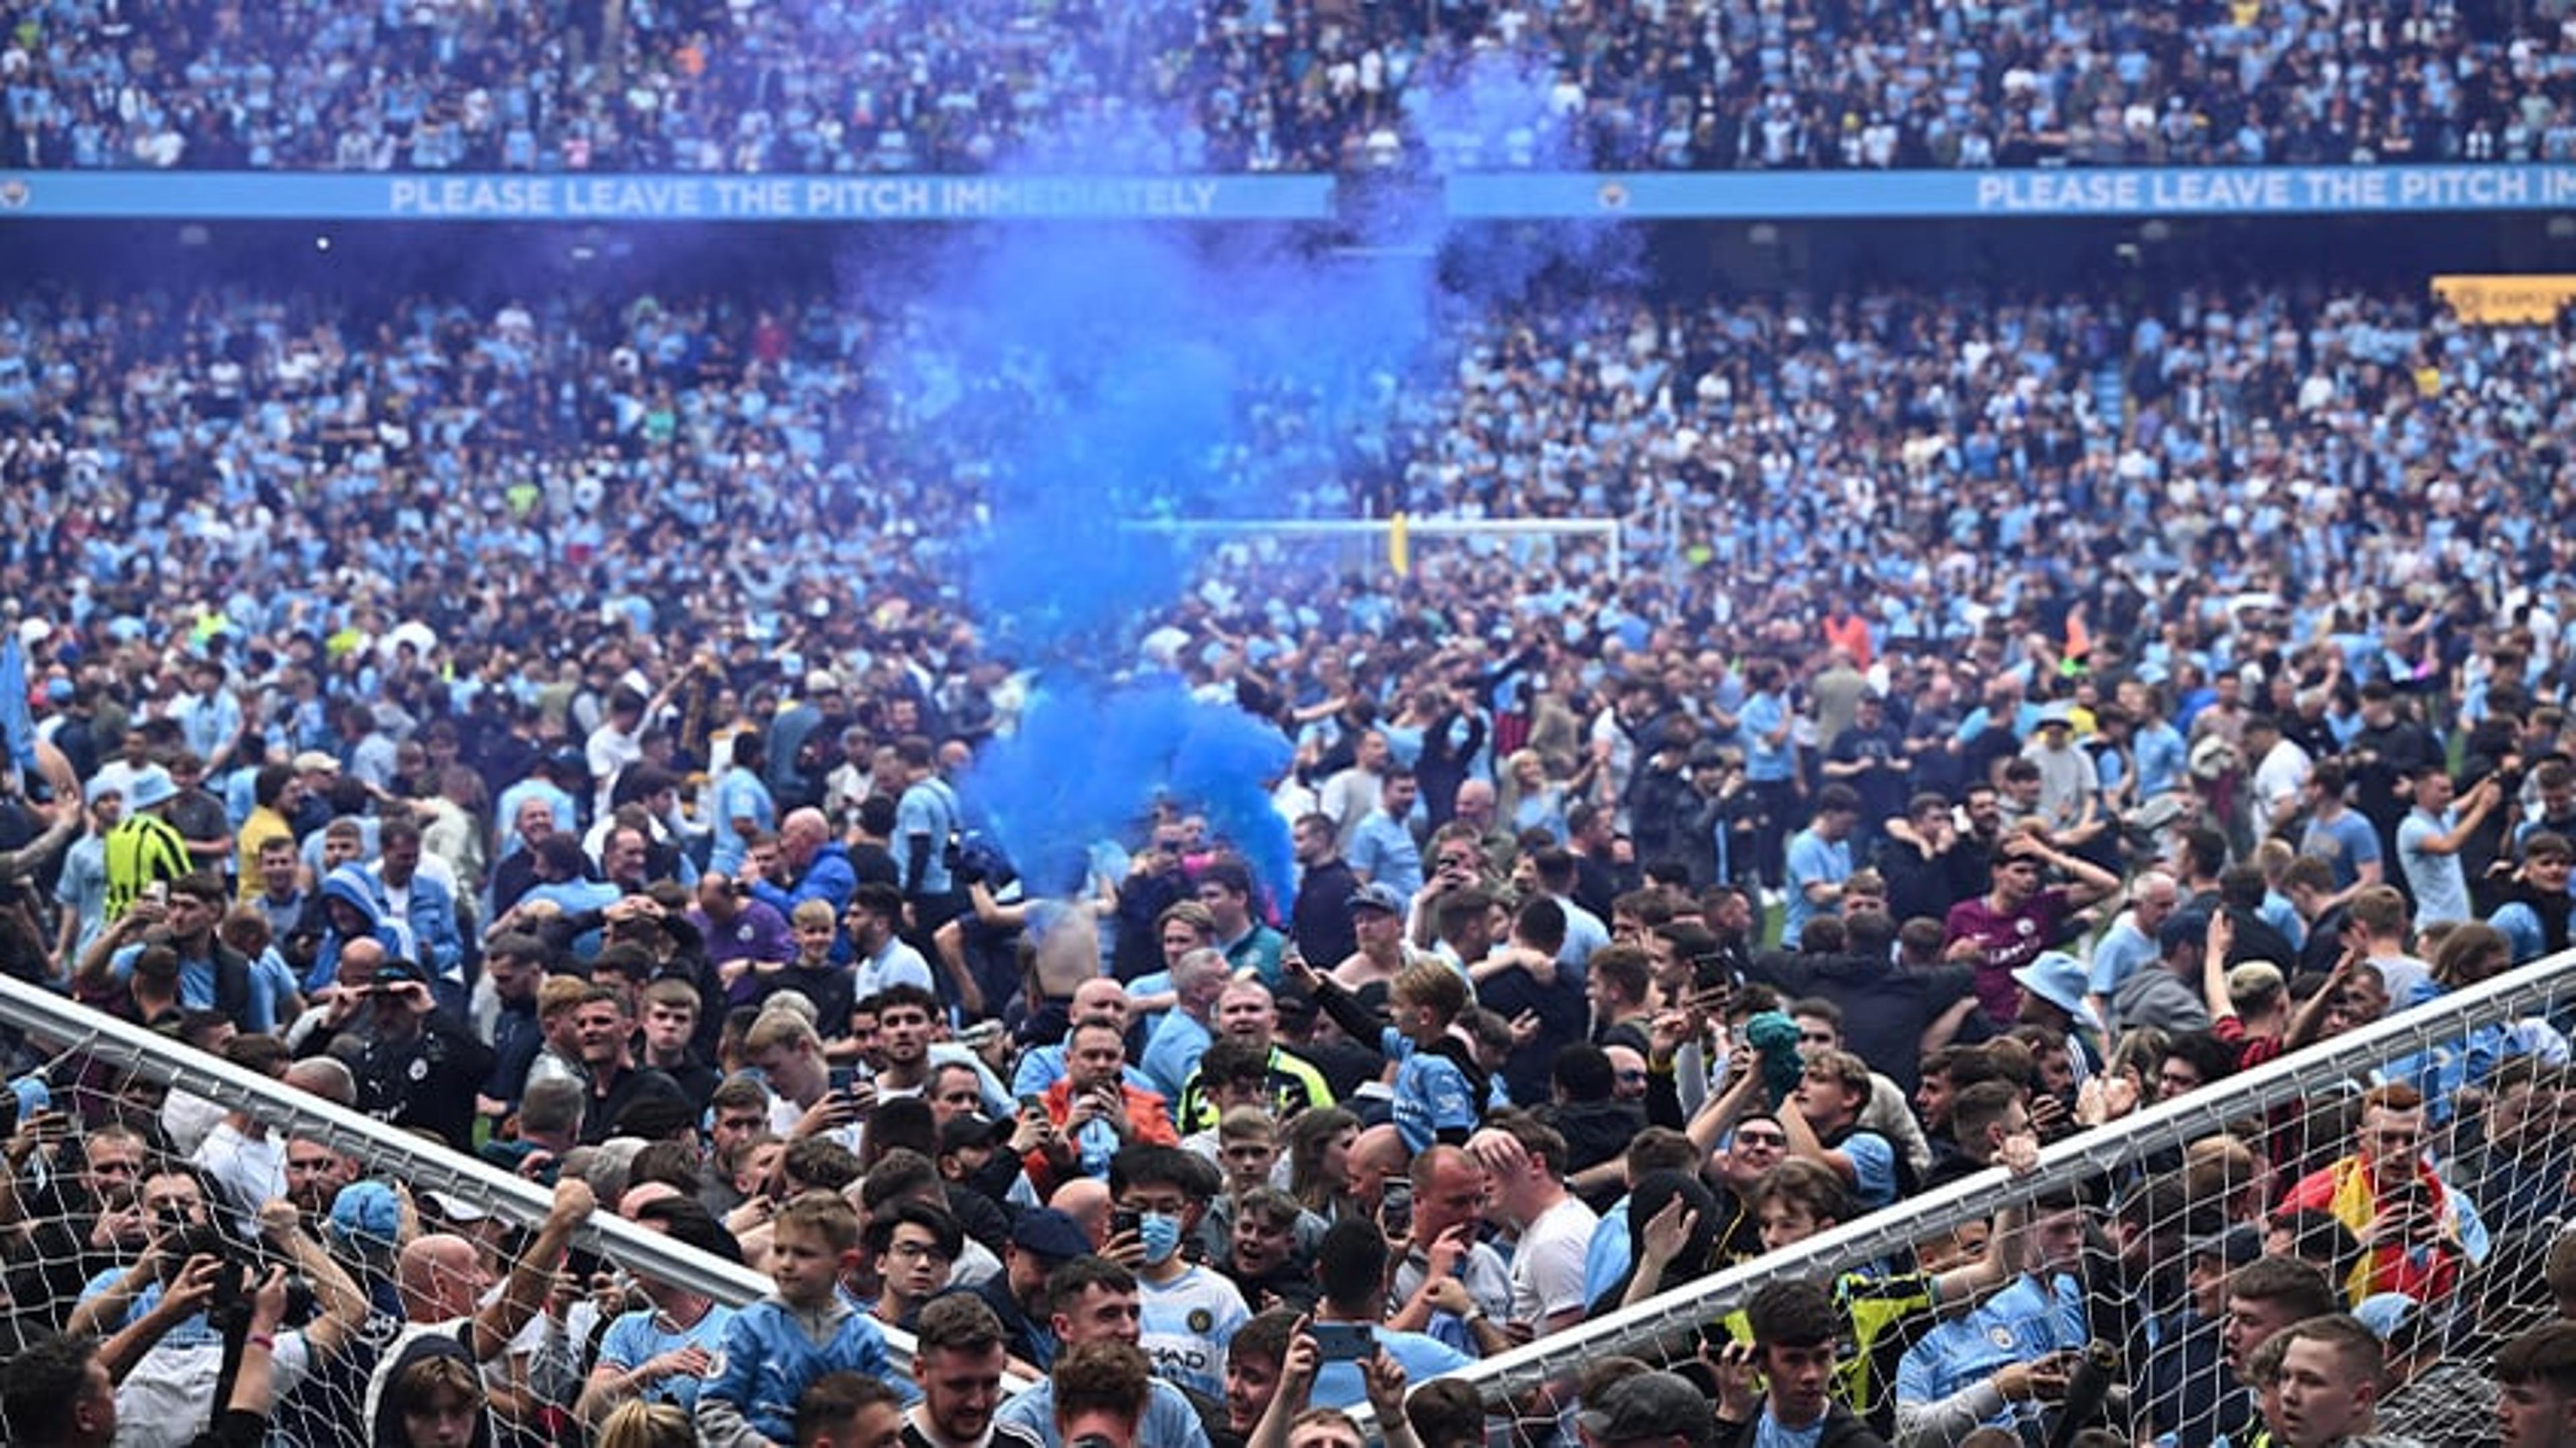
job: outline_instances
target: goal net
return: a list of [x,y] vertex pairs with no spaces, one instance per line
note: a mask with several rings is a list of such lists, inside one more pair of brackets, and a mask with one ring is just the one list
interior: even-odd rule
[[[1704,1347],[1764,1284],[1796,1277],[1834,1289],[1845,1313],[1844,1381],[1864,1381],[1898,1448],[1945,1446],[1985,1422],[2046,1442],[2068,1385],[2042,1358],[2102,1343],[2116,1356],[2100,1420],[2128,1442],[2243,1443],[2259,1425],[2240,1358],[2264,1367],[2260,1336],[2284,1314],[2324,1306],[2355,1312],[2386,1340],[2392,1387],[2381,1397],[2380,1430],[2430,1444],[2491,1442],[2495,1400],[2485,1372],[2496,1346],[2558,1314],[2553,1284],[2576,1312],[2576,1284],[2550,1275],[2576,1175],[2576,1076],[2569,1075],[2565,1032],[2576,1027],[2576,954],[2559,954],[2158,1101],[2159,1055],[2118,1053],[2099,1080],[2125,1073],[2146,1100],[2102,1124],[2048,1141],[2026,1175],[1994,1167],[1628,1306],[1464,1369],[1498,1421],[1541,1432],[1603,1362],[1618,1358],[1699,1373]],[[1944,1275],[1976,1262],[1999,1212],[2024,1219],[2004,1248],[2005,1290],[1921,1313],[1901,1310],[1909,1274]],[[2556,1271],[2576,1279],[2575,1252]]]
[[[366,1444],[369,1371],[401,1328],[399,1243],[436,1230],[461,1238],[495,1296],[523,1266],[549,1280],[542,1306],[483,1374],[508,1442],[584,1441],[575,1408],[613,1318],[658,1303],[642,1290],[674,1288],[719,1307],[739,1308],[772,1289],[766,1274],[618,1216],[605,1205],[585,1216],[562,1252],[542,1261],[527,1256],[555,1195],[537,1182],[354,1112],[295,1087],[9,978],[0,978],[0,1014],[23,1070],[13,1072],[10,1191],[0,1208],[9,1292],[1,1359],[63,1327],[79,1298],[106,1296],[70,1324],[107,1339],[174,1289],[179,1256],[214,1256],[258,1270],[296,1252],[295,1235],[322,1249],[362,1300],[338,1299],[328,1278],[295,1261],[289,1321],[309,1324],[277,1361],[300,1384],[280,1400],[272,1442]],[[175,1324],[119,1389],[120,1443],[181,1443],[207,1422],[220,1352],[217,1318],[193,1317]],[[191,1154],[175,1149],[231,1113],[265,1131],[304,1231],[266,1235],[225,1171],[199,1151],[200,1168],[185,1178],[165,1171]],[[894,1371],[910,1372],[911,1338],[885,1330]],[[621,1167],[584,1165],[590,1182],[615,1181]],[[160,1271],[146,1257],[160,1242],[175,1243]],[[205,1202],[204,1223],[190,1226],[190,1198]]]

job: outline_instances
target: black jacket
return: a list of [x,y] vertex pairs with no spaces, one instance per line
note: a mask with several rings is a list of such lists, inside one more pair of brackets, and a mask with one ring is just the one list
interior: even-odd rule
[[1350,898],[1359,888],[1356,876],[1339,856],[1308,868],[1300,884],[1291,910],[1290,933],[1304,956],[1319,968],[1328,971],[1355,952],[1358,946],[1349,908]]

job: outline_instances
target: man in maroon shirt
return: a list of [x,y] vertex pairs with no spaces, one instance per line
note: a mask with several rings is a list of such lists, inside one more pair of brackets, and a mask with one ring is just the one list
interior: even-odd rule
[[[2011,973],[2054,945],[2060,928],[2072,913],[2116,891],[2119,881],[2110,871],[2055,849],[2040,832],[2008,832],[1997,850],[1988,893],[1956,904],[1946,917],[1947,959],[1975,966],[1975,990],[1990,1018],[1998,1022],[2016,1019],[2018,990]],[[2043,870],[2051,867],[2063,872],[2069,881],[2064,887],[2042,888]]]

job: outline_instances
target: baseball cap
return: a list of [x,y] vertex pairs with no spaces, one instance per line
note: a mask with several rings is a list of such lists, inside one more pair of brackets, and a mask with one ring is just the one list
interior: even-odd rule
[[335,756],[321,750],[307,750],[294,755],[290,766],[298,772],[315,773],[338,773],[342,767]]
[[2157,930],[2157,944],[2160,951],[2169,952],[2179,947],[2201,943],[2206,937],[2210,917],[2205,913],[2182,910],[2177,910],[2163,921]]
[[970,1112],[953,1117],[941,1125],[937,1140],[938,1149],[942,1154],[963,1148],[989,1145],[1001,1134],[1004,1124],[980,1113]]
[[838,678],[831,670],[818,668],[808,673],[804,682],[804,692],[809,695],[842,693],[842,686]]
[[2415,1298],[2401,1292],[2388,1291],[2370,1295],[2354,1308],[2353,1314],[2385,1342],[2391,1340],[2407,1325],[2420,1305]]
[[2252,1223],[2238,1222],[2221,1231],[2186,1238],[2186,1259],[2215,1256],[2224,1268],[2231,1269],[2252,1261],[2262,1255],[2262,1231]]
[[470,1223],[484,1220],[489,1214],[482,1206],[466,1198],[443,1191],[433,1190],[424,1194],[424,1200],[441,1216],[451,1223]]
[[1392,886],[1383,882],[1376,882],[1364,886],[1348,898],[1348,908],[1352,910],[1375,909],[1399,916],[1406,914],[1406,904],[1400,893]]
[[342,1245],[354,1248],[388,1250],[398,1244],[400,1229],[400,1206],[393,1189],[380,1182],[369,1180],[349,1184],[334,1196],[328,1223],[332,1234]]
[[1717,1432],[1713,1402],[1686,1379],[1672,1372],[1650,1371],[1627,1377],[1592,1395],[1592,1403],[1577,1415],[1586,1437],[1606,1445],[1679,1436],[1696,1448],[1713,1443]]
[[1068,1213],[1052,1208],[1037,1208],[1023,1212],[1012,1226],[1011,1244],[1049,1262],[1062,1262],[1090,1254],[1093,1250],[1091,1242],[1078,1223]]
[[378,966],[373,980],[375,985],[382,986],[412,983],[426,983],[426,978],[417,964],[407,959],[396,958],[387,960]]

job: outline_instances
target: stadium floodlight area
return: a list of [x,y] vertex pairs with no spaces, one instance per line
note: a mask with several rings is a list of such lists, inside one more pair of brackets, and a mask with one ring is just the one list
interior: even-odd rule
[[[276,1133],[320,1142],[361,1163],[364,1178],[401,1183],[414,1192],[436,1191],[470,1202],[518,1228],[531,1230],[547,1215],[552,1195],[545,1188],[486,1163],[14,978],[0,975],[0,1023],[24,1032],[33,1046],[49,1060],[77,1056],[248,1115]],[[620,1219],[604,1204],[577,1233],[575,1242],[618,1268],[702,1293],[722,1305],[740,1308],[772,1289],[769,1277]],[[890,1356],[899,1371],[910,1373],[914,1343],[909,1333],[883,1328]],[[1005,1388],[1026,1386],[1015,1378]]]
[[[1475,1385],[1496,1418],[1530,1420],[1535,1404],[1557,1404],[1590,1366],[1615,1355],[1672,1368],[1697,1358],[1699,1331],[1738,1310],[1764,1283],[1795,1277],[1821,1282],[1905,1255],[1998,1212],[2078,1190],[2123,1189],[2155,1171],[2174,1170],[2190,1144],[2251,1123],[2282,1131],[2281,1108],[2298,1106],[2294,1159],[2309,1164],[2349,1152],[2356,1106],[2366,1087],[2387,1082],[2454,1082],[2471,1051],[2560,1039],[2547,1023],[2576,1021],[2576,950],[2546,958],[2045,1147],[2036,1170],[2016,1178],[1998,1167],[1905,1200],[1790,1247],[1480,1361],[1454,1375]],[[2492,1344],[2551,1315],[2540,1260],[2560,1224],[2552,1218],[2535,1231],[2495,1235],[2449,1299],[2431,1304],[2415,1327],[2482,1374]],[[2453,1139],[2468,1144],[2487,1126],[2477,1091],[2436,1099],[2435,1114],[2454,1107],[2431,1135],[2433,1158],[2449,1176]],[[2569,1096],[2564,1126],[2545,1116],[2533,1129],[2553,1180],[2565,1180],[2576,1161],[2576,1097]],[[2490,1432],[2491,1403],[2453,1394],[2448,1421],[2425,1442],[2474,1442]],[[2157,1424],[2189,1441],[2209,1441],[2204,1425]],[[2180,1222],[2150,1222],[2150,1237],[2182,1231]],[[2475,1200],[2478,1180],[2450,1176],[2450,1183]],[[2563,1067],[2564,1052],[2545,1045],[2543,1061]],[[2125,1378],[2143,1378],[2141,1363],[2124,1363]],[[2293,1183],[2286,1174],[2274,1181],[2274,1200]],[[2093,1220],[2102,1224],[2109,1214],[2097,1198]],[[2224,1183],[2239,1193],[2252,1182]]]
[[1411,570],[1499,564],[1526,567],[1570,563],[1594,569],[1614,583],[1622,577],[1622,523],[1615,518],[1530,518],[1476,519],[1400,516],[1388,518],[1307,519],[1289,518],[1149,518],[1125,520],[1120,526],[1130,531],[1217,544],[1219,563],[1244,572],[1265,571],[1304,559],[1318,560],[1338,571]]

